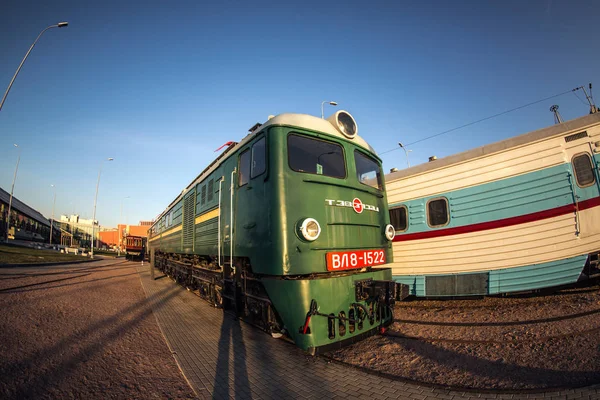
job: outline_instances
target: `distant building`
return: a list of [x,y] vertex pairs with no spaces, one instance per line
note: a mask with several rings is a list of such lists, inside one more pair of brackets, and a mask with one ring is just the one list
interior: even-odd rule
[[[69,216],[63,215],[60,216],[60,221],[74,224],[78,224],[84,226],[92,226],[92,220],[90,219],[86,219],[80,218],[80,216],[76,214],[73,214]],[[94,225],[98,227],[98,221],[94,219]]]
[[117,228],[113,228],[102,231],[99,234],[101,244],[109,248],[119,248],[122,250],[124,247],[124,238],[129,235],[136,236],[147,237],[149,228],[153,222],[151,221],[140,221],[139,225],[131,225],[119,224]]
[[[76,214],[70,215],[61,215],[60,218],[61,229],[65,232],[74,235],[63,240],[68,242],[61,244],[85,247],[90,247],[91,243],[92,231],[93,230],[95,240],[99,241],[99,232],[106,228],[99,227],[99,220],[85,219]],[[99,242],[95,242],[95,247],[100,247],[102,246]]]
[[[49,242],[50,234],[50,221],[39,212],[13,196],[11,208],[11,212],[9,232],[9,239],[16,239],[43,242]],[[11,194],[0,188],[0,239],[6,240],[6,225],[8,218],[8,208]],[[60,238],[60,231],[52,231],[57,243]]]

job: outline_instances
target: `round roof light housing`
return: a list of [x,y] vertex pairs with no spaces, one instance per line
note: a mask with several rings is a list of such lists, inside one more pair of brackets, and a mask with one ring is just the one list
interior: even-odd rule
[[304,239],[308,241],[312,241],[316,240],[319,236],[321,232],[321,228],[318,222],[313,218],[304,218],[299,225],[299,230],[300,236]]
[[347,138],[352,139],[358,134],[358,128],[357,124],[355,120],[351,114],[344,110],[339,110],[328,118],[328,121],[339,131]]
[[392,241],[394,239],[395,235],[395,230],[393,226],[394,225],[389,224],[385,227],[384,231],[385,235],[388,240],[388,241]]

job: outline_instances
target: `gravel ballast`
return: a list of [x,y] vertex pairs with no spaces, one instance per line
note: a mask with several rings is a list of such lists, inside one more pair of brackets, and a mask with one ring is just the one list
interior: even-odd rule
[[384,336],[378,335],[328,355],[336,360],[400,378],[423,383],[458,388],[492,390],[510,390],[564,388],[580,387],[600,383],[600,288],[597,284],[587,287],[562,290],[553,294],[539,294],[466,300],[415,300],[397,303],[394,313],[396,321]]

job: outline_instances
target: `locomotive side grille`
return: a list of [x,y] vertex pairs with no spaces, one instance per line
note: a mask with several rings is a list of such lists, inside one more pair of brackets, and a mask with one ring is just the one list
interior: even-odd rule
[[216,217],[200,223],[195,226],[195,236],[196,240],[195,245],[204,246],[215,246],[219,244],[217,239],[218,233],[218,218]]
[[184,199],[183,225],[183,249],[191,249],[193,245],[194,223],[194,210],[195,196],[189,196]]

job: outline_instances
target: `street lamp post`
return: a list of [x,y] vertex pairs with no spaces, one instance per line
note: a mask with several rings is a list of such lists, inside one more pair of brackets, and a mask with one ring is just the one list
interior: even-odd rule
[[[102,167],[102,163],[101,161],[98,177],[95,196],[93,212],[92,223],[92,227],[91,248],[91,252],[90,256],[92,260],[93,259],[94,239],[94,224],[96,212],[96,208],[98,191],[101,173]],[[113,158],[107,158],[107,161],[112,161],[115,159]]]
[[42,31],[41,32],[33,43],[24,57],[21,62],[9,84],[9,85],[0,103],[0,110],[1,110],[11,88],[25,61],[41,36],[49,29],[54,28],[60,28],[68,26],[68,22],[61,22],[57,24],[49,26]]
[[18,168],[20,160],[20,149],[18,145],[14,144],[15,147],[19,148],[18,158],[17,161],[16,165],[12,184],[10,197],[9,201],[8,212],[6,223],[6,236],[5,240],[7,244],[8,242],[8,237],[10,225],[10,221],[12,204],[14,188],[15,183],[17,175]]
[[406,157],[408,167],[410,168],[410,165],[408,156],[408,152],[413,151],[411,150],[407,150],[404,145],[400,142],[397,144],[404,150]]
[[321,115],[323,120],[324,118],[324,104],[327,103],[330,105],[335,106],[339,105],[338,104],[337,102],[333,101],[323,101],[321,104]]
[[52,245],[53,224],[54,222],[54,214],[56,198],[56,189],[54,184],[50,184],[52,185],[50,186],[54,188],[54,197],[53,204],[52,215],[50,231],[50,239],[49,244]]

